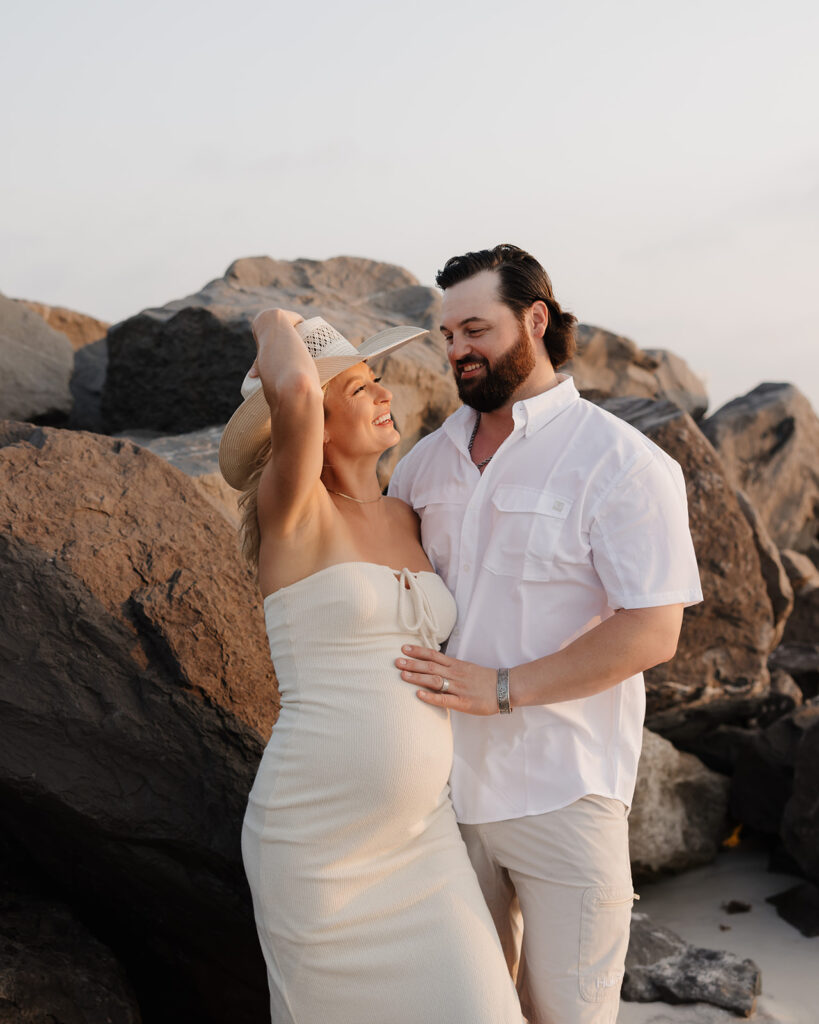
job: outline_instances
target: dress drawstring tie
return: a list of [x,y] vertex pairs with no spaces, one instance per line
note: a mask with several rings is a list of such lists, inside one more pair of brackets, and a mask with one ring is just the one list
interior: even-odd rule
[[404,568],[397,574],[396,578],[400,585],[400,594],[398,604],[398,617],[401,625],[408,633],[416,633],[420,636],[423,646],[437,650],[435,622],[432,608],[424,590],[420,585],[415,574]]

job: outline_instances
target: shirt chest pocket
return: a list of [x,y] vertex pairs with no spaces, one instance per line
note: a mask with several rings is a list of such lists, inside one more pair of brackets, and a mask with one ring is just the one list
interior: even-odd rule
[[572,506],[572,501],[554,492],[513,485],[500,485],[492,496],[492,527],[483,565],[493,574],[513,576],[525,580],[549,580],[553,574],[553,564],[560,545],[561,535]]

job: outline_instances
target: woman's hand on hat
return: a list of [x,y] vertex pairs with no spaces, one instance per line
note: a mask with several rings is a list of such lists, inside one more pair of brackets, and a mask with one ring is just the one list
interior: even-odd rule
[[437,650],[407,645],[402,647],[403,657],[397,658],[395,664],[401,671],[403,681],[422,687],[417,692],[417,697],[426,703],[474,715],[486,716],[498,713],[497,690],[497,671],[477,664],[452,658]]
[[302,315],[294,311],[286,310],[280,308],[272,307],[260,311],[255,317],[251,324],[253,336],[258,348],[260,333],[269,325],[274,325],[276,321],[282,321],[294,327],[304,319]]

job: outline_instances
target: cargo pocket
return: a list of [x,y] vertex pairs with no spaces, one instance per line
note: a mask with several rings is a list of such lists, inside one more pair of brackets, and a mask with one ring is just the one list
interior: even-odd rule
[[581,998],[588,1002],[601,1002],[618,997],[624,973],[624,964],[628,943],[631,912],[634,899],[639,899],[631,885],[619,886],[591,887],[585,890],[582,901],[579,958],[579,986]]

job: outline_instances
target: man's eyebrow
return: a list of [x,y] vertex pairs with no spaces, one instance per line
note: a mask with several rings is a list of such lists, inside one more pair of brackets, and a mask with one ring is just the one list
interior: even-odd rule
[[[471,316],[459,322],[458,326],[462,327],[470,323],[481,321],[485,321],[485,318],[477,316]],[[443,331],[447,329],[445,325],[440,325],[439,330]]]

